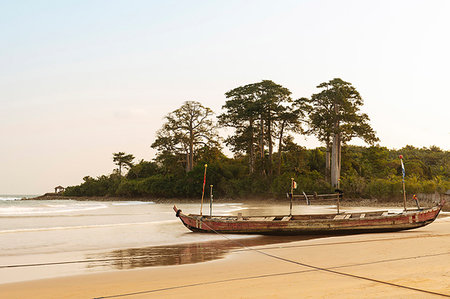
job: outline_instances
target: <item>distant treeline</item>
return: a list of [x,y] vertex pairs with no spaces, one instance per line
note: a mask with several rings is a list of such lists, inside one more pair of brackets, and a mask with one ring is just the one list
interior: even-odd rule
[[[278,197],[290,191],[292,177],[298,184],[297,192],[331,192],[338,188],[344,191],[347,196],[389,198],[401,196],[402,187],[401,166],[398,156],[403,154],[406,170],[407,193],[423,193],[444,192],[449,189],[450,165],[449,152],[435,147],[419,149],[409,146],[397,151],[375,145],[379,140],[370,124],[369,116],[359,110],[364,103],[359,93],[351,83],[336,78],[317,86],[319,91],[307,98],[292,99],[290,90],[269,80],[240,86],[225,93],[226,101],[222,107],[224,112],[215,118],[212,110],[195,101],[187,101],[179,108],[168,114],[151,147],[158,151],[154,161],[141,161],[134,165],[134,155],[121,152],[113,153],[113,162],[119,167],[110,175],[96,178],[86,177],[81,185],[66,188],[65,195],[73,196],[174,197],[192,198],[201,196],[205,164],[208,164],[206,190],[212,185],[216,197],[236,198],[241,197]],[[325,147],[307,149],[294,142],[294,135],[314,135]],[[347,146],[354,137],[368,143],[370,147]],[[229,128],[233,132],[224,138],[218,134],[218,128]],[[222,152],[225,145],[233,152],[233,158],[226,157]],[[124,169],[129,170],[125,176],[121,175]]]
[[[186,173],[182,164],[175,162],[171,170],[155,162],[141,161],[131,167],[126,175],[122,177],[118,172],[97,178],[85,177],[83,184],[66,188],[65,195],[76,196],[161,197],[199,198],[201,196],[205,163],[207,164],[206,197],[212,184],[215,198],[239,198],[258,197],[273,198],[284,197],[289,190],[292,176],[298,185],[296,193],[330,192],[334,190],[326,179],[325,160],[325,148],[307,149],[292,143],[287,143],[287,150],[283,153],[281,174],[271,177],[260,174],[249,174],[245,157],[228,158],[220,152],[203,151],[198,158],[198,162],[191,171]],[[408,194],[421,193],[446,192],[450,187],[450,152],[434,147],[420,149],[410,146],[396,151],[376,146],[370,147],[344,146],[342,150],[342,162],[341,187],[347,197],[356,197],[386,199],[402,197],[402,173],[398,155],[403,154],[406,172],[406,190]]]

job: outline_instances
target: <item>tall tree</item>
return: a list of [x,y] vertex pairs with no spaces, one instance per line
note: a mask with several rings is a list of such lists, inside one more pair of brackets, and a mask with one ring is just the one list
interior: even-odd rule
[[333,101],[329,100],[321,94],[321,96],[313,95],[311,101],[314,102],[314,110],[310,106],[309,115],[309,128],[306,132],[306,134],[313,135],[317,137],[319,141],[325,144],[326,153],[325,158],[325,171],[327,180],[330,179],[332,139],[333,123],[332,117],[333,105]]
[[309,100],[305,98],[301,98],[294,101],[294,102],[291,106],[283,107],[277,115],[278,149],[278,157],[277,174],[280,175],[281,171],[282,158],[283,146],[283,141],[287,132],[304,133],[302,125],[305,121],[305,116],[306,112],[310,110]]
[[151,146],[159,150],[164,154],[170,153],[176,155],[183,154],[185,157],[186,172],[193,170],[195,156],[197,149],[204,146],[213,147],[219,147],[218,136],[215,125],[212,119],[213,111],[209,108],[205,107],[198,102],[194,101],[186,101],[183,105],[166,116],[166,122],[163,126],[157,133],[156,139]]
[[113,153],[113,162],[118,166],[119,176],[121,176],[122,167],[123,168],[131,168],[133,165],[132,161],[136,158],[131,154],[127,154],[123,152],[119,152],[117,153]]
[[[262,128],[267,127],[267,133],[261,137],[267,139],[268,151],[268,161],[267,170],[270,176],[273,172],[273,147],[274,142],[272,138],[274,134],[274,129],[278,126],[288,125],[296,122],[295,118],[289,116],[289,115],[293,116],[295,110],[288,111],[290,107],[282,105],[292,103],[291,93],[288,89],[269,80],[264,80],[258,84],[257,82],[260,91],[261,115],[261,124]],[[264,152],[262,149],[262,157],[264,157]]]
[[228,99],[222,108],[226,110],[224,113],[218,116],[219,120],[219,124],[225,127],[231,127],[235,129],[235,132],[225,140],[226,144],[231,147],[231,150],[235,153],[246,153],[248,157],[249,171],[252,174],[255,170],[255,152],[259,127],[257,123],[259,116],[258,91],[254,84],[249,84],[244,86],[238,87],[226,93],[225,94]]
[[376,136],[374,131],[370,125],[368,115],[360,112],[360,108],[363,104],[363,100],[357,90],[353,87],[351,83],[346,82],[339,78],[334,79],[320,84],[316,87],[322,89],[319,93],[312,95],[311,101],[312,107],[312,111],[310,115],[311,124],[311,128],[317,130],[315,134],[320,140],[325,142],[328,149],[331,144],[331,184],[335,187],[339,187],[341,158],[341,144],[350,141],[353,137],[358,137],[370,144],[372,144],[379,140]]
[[[291,103],[290,92],[288,89],[269,80],[262,81],[235,88],[225,94],[228,99],[223,107],[226,111],[218,117],[221,125],[227,127],[231,127],[235,129],[234,134],[226,139],[226,143],[230,146],[235,153],[244,152],[248,155],[249,169],[250,173],[255,172],[255,163],[257,159],[262,162],[261,172],[271,174],[273,169],[273,154],[274,142],[273,138],[280,123],[286,124],[287,118],[279,117],[287,109],[283,104]],[[265,146],[268,145],[268,161],[267,170],[264,164],[265,160]]]

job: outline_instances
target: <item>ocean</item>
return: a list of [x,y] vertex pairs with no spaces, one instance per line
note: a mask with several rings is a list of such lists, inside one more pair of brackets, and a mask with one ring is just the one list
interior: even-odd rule
[[[173,204],[133,201],[20,200],[26,195],[0,195],[0,283],[4,283],[47,278],[80,274],[158,266],[169,266],[210,261],[225,257],[228,252],[235,250],[242,250],[246,247],[303,240],[322,236],[278,236],[232,235],[223,236],[215,234],[193,233],[184,227],[173,211]],[[287,214],[289,210],[289,203],[285,201],[275,204],[221,203],[217,201],[214,205],[214,214],[223,215],[236,215],[239,211],[246,215],[262,215]],[[295,204],[293,213],[333,213],[336,206],[307,206]],[[199,213],[200,203],[178,203],[174,199],[174,203],[186,213]],[[203,206],[203,214],[209,214],[209,202]]]
[[[186,234],[186,229],[181,226],[172,209],[173,204],[156,204],[152,202],[126,201],[115,202],[60,200],[56,201],[28,200],[13,200],[9,199],[0,199],[0,243],[1,254],[19,254],[57,252],[66,252],[72,250],[91,250],[121,248],[125,246],[158,245],[187,242],[199,241],[198,234]],[[241,209],[243,204],[220,204],[213,206],[216,212],[226,214]],[[197,208],[198,204],[183,204],[183,209],[187,212],[198,212]],[[206,239],[218,239],[218,236],[210,235]],[[205,240],[205,235],[200,239]]]
[[[172,209],[173,204],[133,201],[20,200],[30,195],[0,195],[0,283],[29,280],[112,270],[199,262],[221,258],[231,249],[238,246],[218,235],[193,233],[183,226]],[[213,208],[215,214],[228,215],[250,208],[242,203],[216,203]],[[227,238],[246,240],[246,245],[256,245],[287,241],[262,237],[239,235],[227,235]],[[185,213],[199,213],[200,203],[178,203],[178,207],[182,208]],[[209,213],[209,205],[205,204],[203,213]]]

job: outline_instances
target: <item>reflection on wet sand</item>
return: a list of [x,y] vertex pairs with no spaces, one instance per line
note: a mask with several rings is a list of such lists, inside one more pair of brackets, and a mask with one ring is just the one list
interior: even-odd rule
[[95,259],[96,261],[88,264],[87,268],[107,267],[117,269],[129,269],[155,266],[172,265],[189,264],[209,261],[222,258],[229,252],[236,249],[242,249],[246,247],[276,244],[326,237],[327,236],[260,236],[252,238],[225,240],[183,244],[124,249],[107,252],[102,254],[88,255],[87,259]]

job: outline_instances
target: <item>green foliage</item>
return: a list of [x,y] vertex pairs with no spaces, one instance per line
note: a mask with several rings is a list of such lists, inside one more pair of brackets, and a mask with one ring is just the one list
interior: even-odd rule
[[191,171],[196,163],[195,157],[198,155],[199,148],[207,147],[210,148],[220,148],[219,137],[216,131],[216,126],[212,119],[213,111],[209,108],[205,107],[198,102],[194,101],[185,101],[183,105],[166,116],[166,121],[157,133],[156,139],[151,146],[152,147],[159,150],[161,155],[158,159],[162,160],[168,157],[175,156],[178,158],[177,162],[182,162],[185,166],[187,172]]
[[117,153],[113,153],[113,162],[119,167],[118,170],[119,176],[121,176],[122,170],[122,168],[131,168],[133,165],[132,161],[134,160],[134,156],[131,154],[127,154],[123,152],[119,152]]
[[369,181],[366,188],[365,194],[373,198],[399,198],[402,194],[402,186],[401,177],[392,176],[386,179],[380,178],[375,178]]
[[[85,177],[82,184],[66,188],[65,195],[72,196],[106,196],[170,198],[200,198],[203,184],[204,164],[208,163],[205,197],[209,197],[210,185],[213,185],[215,198],[271,197],[284,198],[286,193],[290,191],[291,177],[299,184],[295,193],[305,192],[308,194],[333,192],[332,188],[325,178],[324,170],[324,148],[307,149],[296,144],[291,140],[286,140],[286,150],[282,156],[281,174],[270,177],[258,174],[248,175],[248,161],[246,155],[228,159],[220,150],[200,149],[198,156],[198,164],[187,174],[178,162],[171,168],[162,163],[142,161],[131,167],[126,177],[121,177],[117,174],[95,178]],[[407,147],[401,150],[391,150],[381,147],[344,146],[342,152],[343,161],[342,168],[341,187],[345,193],[345,197],[354,197],[375,198],[385,200],[399,200],[402,196],[402,185],[401,168],[398,154],[404,152],[406,173],[406,194],[444,192],[450,189],[450,177],[448,171],[450,165],[449,152],[435,149]]]
[[316,171],[322,174],[325,174],[325,149],[321,148],[317,148],[310,151],[308,151],[308,164],[311,171]]
[[302,98],[292,102],[291,93],[288,89],[269,80],[264,80],[260,82],[238,87],[226,93],[227,101],[222,108],[226,111],[219,116],[219,123],[224,127],[234,128],[234,132],[225,141],[235,154],[245,154],[247,158],[249,175],[255,173],[272,176],[274,170],[274,148],[277,142],[278,150],[276,173],[280,175],[282,161],[281,156],[285,138],[288,132],[303,133],[302,121],[305,116],[307,99]]
[[131,167],[126,177],[128,179],[136,179],[148,177],[156,174],[160,171],[157,164],[153,162],[150,162],[142,160],[139,163]]
[[316,86],[322,91],[311,96],[309,111],[309,129],[307,133],[315,135],[320,141],[324,143],[329,151],[331,150],[331,181],[332,185],[338,187],[341,173],[341,164],[347,162],[342,160],[341,155],[342,144],[348,142],[355,137],[358,137],[367,143],[372,145],[379,140],[369,123],[369,118],[367,114],[359,112],[363,104],[363,100],[356,88],[351,83],[346,82],[339,78],[334,79]]
[[368,115],[360,112],[360,108],[363,104],[363,100],[356,88],[350,83],[346,82],[339,78],[335,78],[327,82],[322,83],[316,87],[322,89],[319,93],[313,94],[310,101],[311,105],[310,110],[310,128],[309,132],[316,135],[319,139],[325,143],[329,143],[332,136],[336,134],[340,136],[342,142],[350,141],[354,137],[358,137],[371,144],[379,140],[370,125]]
[[102,175],[97,178],[93,178],[89,176],[83,177],[83,183],[77,186],[67,187],[64,193],[65,195],[70,196],[111,196],[115,195],[117,189],[120,183],[120,178],[117,174],[113,174],[109,176]]

